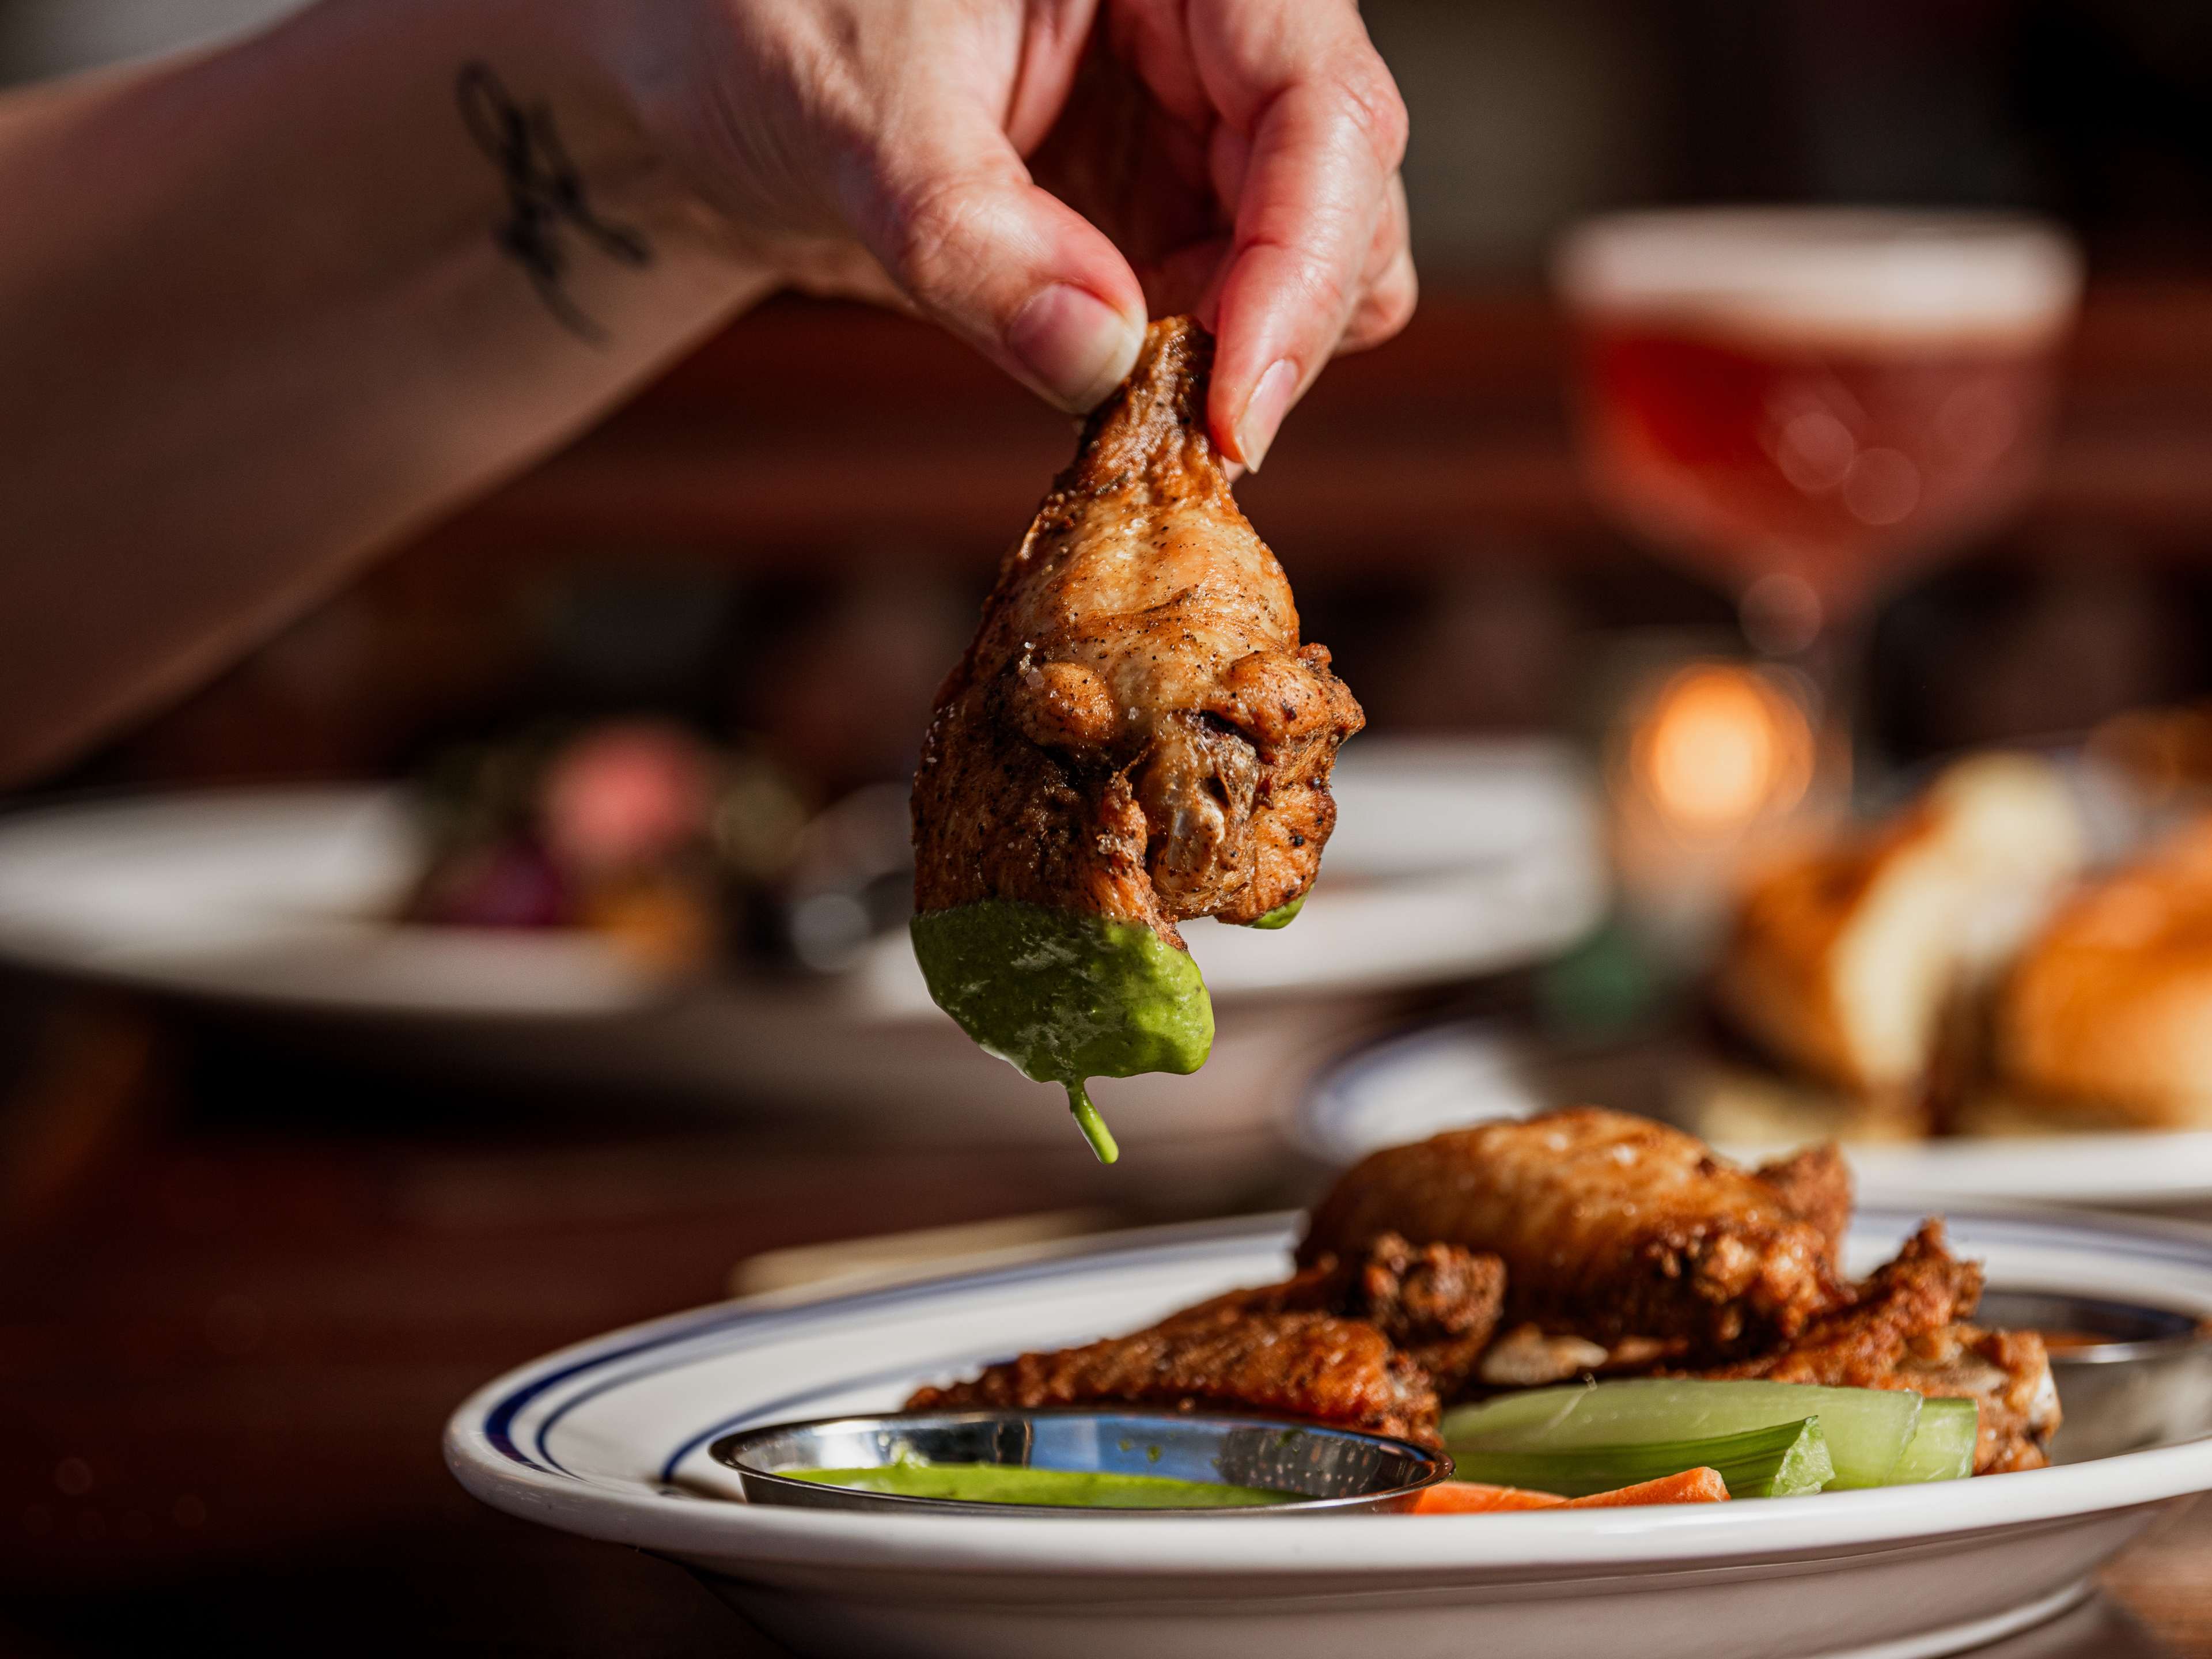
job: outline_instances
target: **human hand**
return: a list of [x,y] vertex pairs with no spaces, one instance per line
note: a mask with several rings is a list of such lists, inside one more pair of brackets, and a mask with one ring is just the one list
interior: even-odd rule
[[1333,353],[1376,343],[1403,327],[1417,294],[1399,168],[1407,132],[1402,100],[1347,0],[688,0],[673,7],[612,3],[613,59],[636,119],[752,252],[793,286],[901,302],[941,324],[1064,409],[1086,410],[1121,380],[1133,362],[1148,311],[1194,311],[1218,337],[1208,425],[1226,455],[1256,467],[1285,414]]

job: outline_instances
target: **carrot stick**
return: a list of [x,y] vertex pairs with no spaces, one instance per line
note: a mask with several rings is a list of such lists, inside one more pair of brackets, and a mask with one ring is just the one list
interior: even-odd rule
[[1568,1501],[1556,1495],[1514,1487],[1472,1482],[1446,1481],[1427,1488],[1419,1494],[1413,1513],[1427,1516],[1465,1514],[1551,1508],[1563,1505]]
[[1571,1508],[1601,1508],[1729,1501],[1729,1494],[1722,1475],[1711,1468],[1703,1467],[1614,1490],[1569,1500],[1562,1506]]

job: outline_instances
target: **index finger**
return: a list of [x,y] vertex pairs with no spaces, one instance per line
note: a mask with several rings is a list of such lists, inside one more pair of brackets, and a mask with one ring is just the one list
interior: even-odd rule
[[1208,413],[1215,441],[1236,460],[1256,466],[1285,412],[1329,358],[1359,299],[1378,225],[1384,224],[1407,132],[1405,109],[1394,82],[1349,0],[1225,0],[1225,4],[1193,8],[1188,21],[1198,71],[1225,125],[1220,143],[1246,151],[1233,209],[1234,228],[1215,320],[1217,349]]

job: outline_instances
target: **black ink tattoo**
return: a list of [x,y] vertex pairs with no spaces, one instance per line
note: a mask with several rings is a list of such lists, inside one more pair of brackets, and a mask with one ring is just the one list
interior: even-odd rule
[[471,62],[460,70],[456,92],[463,119],[477,146],[500,167],[507,195],[507,216],[492,230],[495,244],[526,271],[544,301],[564,326],[586,340],[603,342],[606,332],[576,305],[562,283],[570,257],[559,233],[564,221],[606,254],[627,264],[641,267],[653,262],[652,248],[639,231],[600,217],[586,201],[584,181],[562,144],[547,105],[526,109],[515,102],[488,64]]

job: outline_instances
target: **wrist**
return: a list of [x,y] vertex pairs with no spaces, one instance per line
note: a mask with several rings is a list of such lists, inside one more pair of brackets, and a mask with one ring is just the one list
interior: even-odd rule
[[631,222],[647,240],[728,261],[735,276],[765,276],[738,227],[714,204],[672,153],[652,109],[651,81],[638,72],[659,43],[653,26],[665,25],[673,7],[624,0],[483,0],[482,27],[458,46],[453,76],[457,113],[470,140],[511,197],[523,145],[533,145],[531,176],[542,185],[554,181],[547,168],[566,164],[592,212]]

